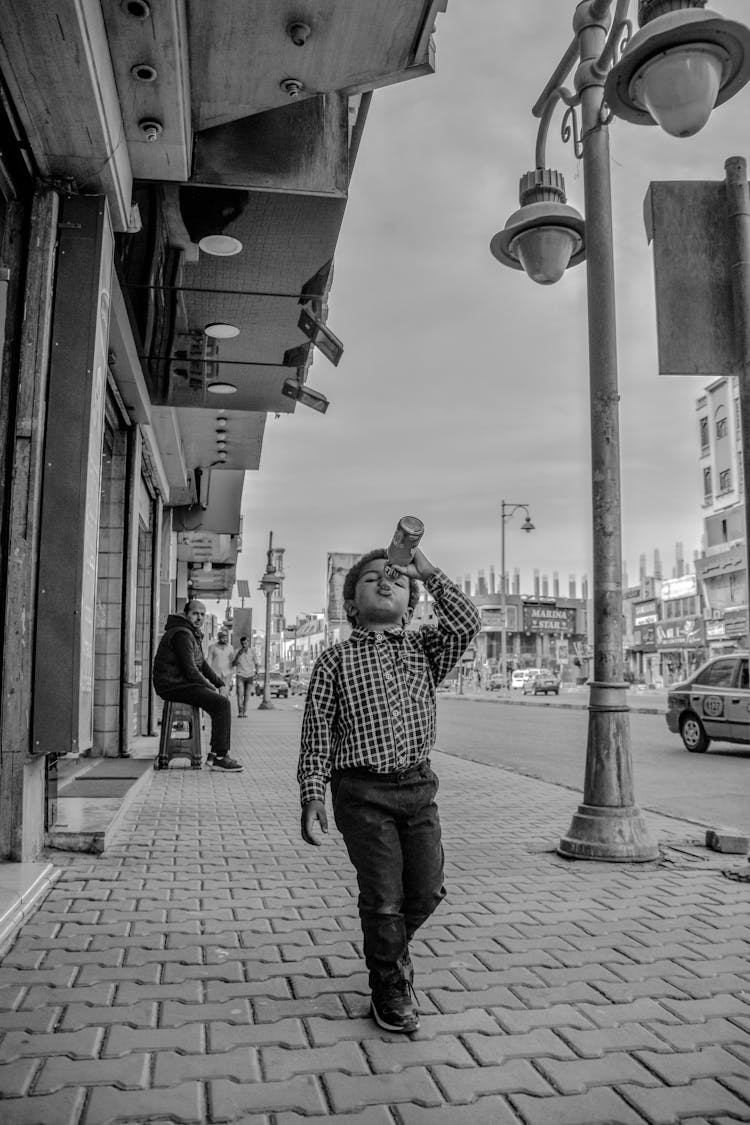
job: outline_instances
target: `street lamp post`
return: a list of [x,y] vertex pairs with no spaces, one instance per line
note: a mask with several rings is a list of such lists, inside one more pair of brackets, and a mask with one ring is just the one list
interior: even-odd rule
[[264,594],[266,598],[266,617],[264,647],[264,674],[263,697],[257,709],[275,709],[270,699],[270,646],[272,607],[272,596],[281,583],[280,577],[276,574],[272,559],[272,546],[273,532],[270,531],[266,570],[260,580],[259,588]]
[[501,646],[500,667],[503,689],[507,688],[507,586],[505,540],[505,528],[506,520],[510,518],[516,510],[523,509],[527,515],[520,529],[528,533],[534,530],[534,525],[531,521],[527,504],[508,502],[502,499],[501,504],[501,572],[500,576],[501,596]]
[[[750,30],[702,8],[704,0],[639,0],[639,31],[630,38],[629,0],[611,0],[584,0],[574,9],[574,37],[532,111],[539,120],[535,169],[521,178],[520,207],[491,241],[492,254],[502,262],[547,285],[561,279],[565,269],[586,259],[588,322],[593,539],[594,678],[590,683],[588,736],[583,800],[557,850],[567,857],[619,861],[648,861],[659,853],[634,802],[629,715],[623,679],[620,468],[615,302],[608,125],[613,114],[643,125],[658,123],[674,136],[690,136],[704,125],[713,107],[734,94],[750,77]],[[545,166],[546,136],[553,111],[564,102],[562,140],[573,139],[576,156],[582,159],[586,220],[566,202],[563,176]],[[573,92],[562,86],[575,65]]]

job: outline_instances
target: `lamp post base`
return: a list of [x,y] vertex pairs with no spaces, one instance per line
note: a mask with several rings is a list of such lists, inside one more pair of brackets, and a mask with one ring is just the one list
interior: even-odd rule
[[275,706],[268,700],[263,699],[258,706],[257,710],[262,710],[275,709]]
[[596,806],[581,804],[574,815],[567,835],[561,838],[557,848],[558,854],[567,858],[620,862],[648,862],[659,858],[659,849],[650,838],[645,821],[639,809],[634,806],[618,807]]

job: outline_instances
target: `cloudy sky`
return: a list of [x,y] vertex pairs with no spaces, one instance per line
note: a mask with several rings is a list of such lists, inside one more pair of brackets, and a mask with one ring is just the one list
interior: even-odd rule
[[[423,549],[451,578],[501,568],[501,500],[528,503],[537,531],[521,533],[522,512],[506,523],[506,566],[521,571],[523,592],[531,592],[535,568],[551,577],[557,571],[564,591],[570,574],[591,576],[591,507],[585,265],[576,267],[554,286],[543,287],[494,261],[488,243],[518,205],[518,177],[533,166],[537,123],[529,111],[571,39],[574,3],[525,0],[517,6],[495,0],[451,0],[436,24],[436,74],[376,91],[362,141],[336,257],[328,324],[344,343],[344,356],[336,369],[318,352],[308,382],[331,400],[325,417],[301,406],[291,415],[268,419],[259,472],[247,473],[244,495],[244,539],[237,572],[255,590],[264,565],[269,530],[285,553],[286,619],[324,608],[326,552],[366,550],[387,543],[400,514],[418,514],[426,524]],[[724,159],[750,149],[750,91],[749,87],[715,112],[705,130],[689,140],[675,141],[660,131],[615,121],[610,128],[617,283],[624,560],[631,580],[637,578],[639,556],[658,549],[669,578],[677,540],[690,560],[701,541],[701,505],[695,401],[706,380],[658,376],[652,258],[644,231],[643,201],[650,179],[724,180]],[[548,138],[548,165],[565,173],[569,202],[583,211],[582,169],[560,137],[558,112]],[[722,0],[722,15],[748,21],[744,0]],[[253,596],[256,621],[262,626],[263,596]]]

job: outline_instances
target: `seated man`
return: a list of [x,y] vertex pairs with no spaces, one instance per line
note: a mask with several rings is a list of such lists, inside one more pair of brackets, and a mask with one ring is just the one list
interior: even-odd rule
[[231,724],[231,707],[228,695],[219,690],[224,686],[224,679],[215,673],[205,659],[202,648],[203,624],[206,612],[203,602],[190,599],[185,605],[182,615],[169,614],[164,634],[159,643],[154,661],[153,672],[154,690],[163,700],[190,703],[207,712],[211,718],[211,749],[206,763],[213,769],[234,772],[242,771],[243,766],[229,756]]

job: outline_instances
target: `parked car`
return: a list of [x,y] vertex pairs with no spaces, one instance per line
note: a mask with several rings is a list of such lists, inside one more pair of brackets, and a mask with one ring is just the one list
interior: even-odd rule
[[[289,692],[289,686],[284,676],[279,673],[269,673],[269,695],[279,697],[288,698]],[[262,673],[254,678],[254,690],[256,695],[263,695],[264,689],[265,675]]]
[[544,670],[537,672],[534,676],[527,679],[523,686],[523,694],[559,694],[560,688],[560,679],[553,673],[549,671]]
[[516,670],[512,673],[511,682],[511,689],[516,690],[522,690],[525,684],[529,678],[542,671],[538,668],[525,668]]
[[666,720],[669,731],[680,734],[687,751],[702,754],[708,749],[712,739],[735,743],[750,743],[750,687],[748,654],[739,652],[714,658],[706,663],[685,681],[674,685],[668,690]]
[[506,682],[506,676],[498,672],[491,675],[489,680],[488,687],[489,691],[503,690]]

